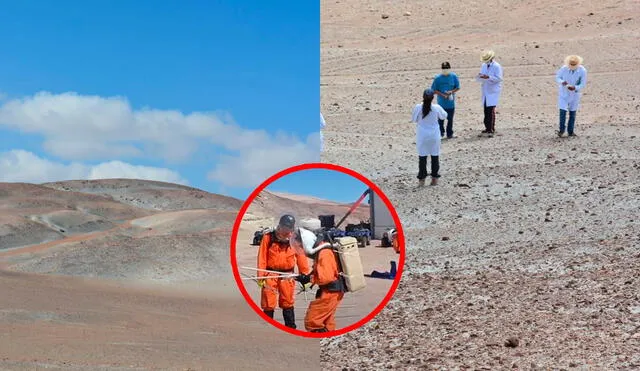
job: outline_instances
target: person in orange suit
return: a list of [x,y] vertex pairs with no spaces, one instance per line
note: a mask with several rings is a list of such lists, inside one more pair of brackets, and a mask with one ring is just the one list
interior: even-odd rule
[[323,332],[334,331],[336,327],[335,317],[337,309],[343,298],[346,290],[344,281],[341,275],[341,267],[338,254],[333,249],[327,238],[320,234],[320,239],[316,233],[304,228],[298,228],[292,239],[292,245],[301,250],[309,257],[314,259],[314,263],[312,273],[307,275],[300,275],[295,279],[303,285],[310,283],[319,286],[314,300],[310,304],[307,310],[304,322],[306,330],[310,332]]
[[392,245],[395,252],[399,254],[400,252],[399,239],[397,238],[398,236],[397,231],[394,230],[391,237],[392,241]]
[[263,237],[258,252],[258,284],[261,288],[261,306],[265,314],[274,319],[274,312],[277,304],[282,310],[285,326],[296,329],[294,308],[295,300],[295,288],[296,284],[295,277],[285,278],[265,278],[279,275],[265,271],[281,272],[283,274],[293,274],[296,264],[299,273],[308,274],[310,269],[307,257],[290,246],[289,239],[295,227],[295,218],[291,215],[283,215],[280,219],[277,228]]

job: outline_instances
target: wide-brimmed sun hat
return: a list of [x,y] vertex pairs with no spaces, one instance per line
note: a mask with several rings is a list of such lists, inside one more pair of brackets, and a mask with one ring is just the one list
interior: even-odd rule
[[583,62],[583,58],[577,55],[570,55],[565,58],[565,65],[569,65],[572,63],[577,63],[577,65],[581,65]]
[[486,50],[488,51],[484,51],[481,56],[481,61],[483,62],[487,62],[495,57],[495,52],[492,50]]

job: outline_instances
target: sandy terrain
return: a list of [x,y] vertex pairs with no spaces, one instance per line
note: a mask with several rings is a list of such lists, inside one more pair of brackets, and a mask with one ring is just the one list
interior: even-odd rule
[[[205,370],[238,370],[257,369],[265,363],[273,363],[273,369],[289,370],[298,367],[318,369],[318,340],[293,337],[266,324],[248,308],[234,286],[206,291],[170,290],[166,288],[138,287],[128,284],[87,281],[68,277],[27,275],[0,271],[0,295],[3,299],[0,308],[0,369],[5,370]],[[275,347],[267,342],[274,342],[279,345]]]
[[[367,287],[360,291],[346,295],[336,314],[336,323],[339,329],[348,326],[364,318],[376,308],[389,291],[393,281],[381,279],[367,278]],[[300,218],[314,218],[316,214],[331,213],[336,214],[336,223],[348,211],[349,205],[336,204],[330,201],[297,195],[280,194],[276,199],[273,194],[268,194],[267,198],[269,207],[274,210],[276,216],[285,209],[295,210]],[[236,258],[239,266],[256,267],[258,246],[251,246],[254,232],[262,226],[277,224],[277,219],[258,218],[251,214],[249,218],[243,218],[236,246]],[[380,241],[374,240],[371,245],[359,250],[362,261],[364,272],[368,274],[375,270],[382,272],[389,271],[391,261],[399,262],[397,254],[390,248],[380,248]],[[304,297],[304,293],[299,293],[296,298],[296,322],[299,330],[304,331],[304,317],[308,303],[314,300],[315,288]],[[253,280],[245,280],[245,287],[256,304],[260,306],[260,290]],[[362,207],[358,217],[348,218],[346,223],[360,221],[359,217],[368,219],[368,206]],[[281,311],[277,310],[275,316],[276,320],[283,323]],[[241,274],[253,276],[253,271],[240,269]],[[310,267],[314,262],[309,259]]]
[[[0,184],[0,298],[0,370],[52,369],[67,370],[173,369],[178,370],[255,369],[266,363],[277,369],[305,368],[318,369],[319,349],[317,341],[294,337],[284,334],[265,323],[249,309],[233,281],[229,261],[229,241],[234,220],[241,201],[169,184],[140,181],[111,180],[102,181],[58,183],[54,185]],[[267,341],[275,341],[279,349],[274,349]]]
[[[640,260],[640,185],[640,77],[638,39],[640,32],[640,3],[633,1],[576,2],[553,0],[515,2],[489,1],[373,1],[360,2],[322,1],[321,106],[326,121],[324,161],[350,167],[375,181],[390,199],[404,224],[407,240],[406,273],[392,303],[373,322],[350,334],[321,342],[323,369],[531,369],[639,369],[640,361],[640,281],[636,278]],[[454,127],[459,139],[443,142],[440,185],[416,190],[417,159],[413,124],[408,123],[411,111],[445,59],[450,61],[461,82]],[[556,88],[553,76],[566,54],[583,55],[590,76],[578,115],[575,138],[557,138]],[[479,84],[472,80],[480,66],[479,55],[484,48],[494,48],[504,69],[505,82],[497,116],[495,138],[477,138],[483,127]],[[508,346],[504,344],[510,336],[519,339]],[[340,346],[357,343],[357,349]]]

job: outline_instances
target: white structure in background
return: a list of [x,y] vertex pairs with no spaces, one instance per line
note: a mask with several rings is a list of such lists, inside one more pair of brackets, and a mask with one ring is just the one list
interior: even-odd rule
[[378,240],[382,239],[384,233],[390,229],[397,228],[390,211],[387,207],[382,199],[372,190],[369,194],[370,214],[370,219],[372,235],[372,238]]
[[326,124],[324,119],[322,113],[320,113],[320,150],[322,153],[323,149],[323,135],[322,131],[324,128]]

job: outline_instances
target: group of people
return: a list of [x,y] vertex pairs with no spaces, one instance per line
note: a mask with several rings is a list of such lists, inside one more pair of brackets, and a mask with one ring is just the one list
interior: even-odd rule
[[[430,88],[424,90],[422,103],[417,104],[413,109],[411,121],[417,125],[417,129],[418,175],[419,186],[423,186],[427,177],[431,175],[431,185],[436,185],[439,177],[440,163],[439,159],[441,139],[450,139],[454,138],[453,122],[455,110],[455,97],[460,88],[460,83],[456,74],[451,71],[451,66],[449,62],[444,62],[441,66],[443,72],[435,77]],[[587,76],[587,71],[582,65],[583,59],[575,54],[565,57],[564,65],[556,73],[556,81],[558,85],[559,128],[557,135],[562,137],[566,131],[569,136],[575,136],[575,120],[582,92],[586,84]],[[502,91],[503,79],[503,68],[495,59],[495,52],[490,50],[482,53],[481,58],[482,64],[480,70],[475,79],[481,83],[482,101],[484,112],[484,129],[479,135],[493,137],[495,133],[495,110],[498,105]],[[427,171],[427,158],[431,156],[431,174]],[[433,97],[437,95],[437,104],[433,102]],[[567,110],[569,114],[568,126],[566,122]],[[444,123],[446,119],[447,124],[445,129]]]
[[[318,286],[315,298],[309,305],[304,320],[305,329],[310,332],[326,332],[335,330],[335,316],[337,308],[347,290],[342,278],[339,257],[333,249],[327,235],[311,226],[296,226],[296,221],[293,215],[283,215],[280,219],[277,227],[271,232],[263,236],[258,253],[258,284],[261,289],[261,308],[267,316],[274,319],[274,312],[277,306],[282,309],[285,326],[296,329],[296,323],[294,310],[296,282],[300,283],[303,289],[308,289],[314,285]],[[308,258],[313,259],[313,267],[309,266]],[[298,274],[293,274],[297,265]],[[280,274],[288,274],[285,278]]]

